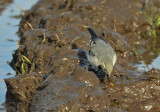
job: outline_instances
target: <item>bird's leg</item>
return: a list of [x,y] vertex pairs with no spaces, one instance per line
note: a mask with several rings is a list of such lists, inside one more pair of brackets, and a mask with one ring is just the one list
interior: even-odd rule
[[107,74],[107,75],[108,82],[112,82],[111,81],[109,74]]
[[106,84],[106,82],[110,83],[111,81],[109,74],[104,75],[108,77],[105,77],[104,81]]
[[88,72],[88,68],[86,64],[86,72]]

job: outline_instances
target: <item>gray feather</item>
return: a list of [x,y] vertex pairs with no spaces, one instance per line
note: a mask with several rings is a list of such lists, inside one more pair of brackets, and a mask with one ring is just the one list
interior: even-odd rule
[[89,53],[87,57],[91,65],[97,68],[98,68],[98,66],[103,64],[107,62],[107,65],[105,66],[114,66],[114,65],[116,62],[117,58],[116,54],[110,44],[108,43],[104,40],[97,36],[94,31],[90,28],[88,28],[88,30],[90,33],[92,37],[89,45]]

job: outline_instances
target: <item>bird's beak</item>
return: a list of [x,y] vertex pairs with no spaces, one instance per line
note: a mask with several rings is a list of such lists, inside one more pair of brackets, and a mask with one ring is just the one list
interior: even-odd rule
[[107,78],[109,85],[113,87],[114,85],[111,80],[110,77],[109,73],[108,75],[107,73]]

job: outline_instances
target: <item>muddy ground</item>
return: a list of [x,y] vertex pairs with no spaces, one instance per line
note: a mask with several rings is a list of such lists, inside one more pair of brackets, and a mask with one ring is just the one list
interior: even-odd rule
[[12,2],[14,1],[11,0],[1,0],[0,3],[0,15],[1,13],[5,8],[6,6]]
[[[28,11],[27,10],[22,19],[18,33],[20,38],[18,45],[19,49],[15,51],[11,65],[17,71],[17,76],[5,80],[7,87],[6,103],[8,106],[8,111],[31,112],[128,112],[160,112],[160,70],[153,68],[149,71],[140,71],[134,66],[144,60],[149,63],[153,58],[149,57],[147,53],[153,53],[152,57],[156,57],[159,55],[155,53],[159,47],[158,38],[153,45],[153,36],[150,34],[152,27],[147,21],[144,15],[145,12],[149,12],[152,6],[155,10],[160,9],[159,0],[148,1],[136,0],[133,1],[129,0],[71,0],[41,0]],[[116,64],[112,73],[112,79],[114,83],[113,87],[107,83],[104,82],[105,77],[102,71],[93,70],[86,57],[90,36],[87,30],[88,27],[93,28],[101,37],[109,42],[114,49],[118,57]],[[160,36],[157,28],[156,27],[157,36]]]

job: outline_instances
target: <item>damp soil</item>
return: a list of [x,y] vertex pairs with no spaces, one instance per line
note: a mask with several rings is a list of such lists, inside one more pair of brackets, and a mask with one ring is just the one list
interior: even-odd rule
[[[8,111],[31,112],[147,112],[160,112],[160,70],[153,68],[148,71],[140,71],[134,66],[142,60],[148,60],[148,52],[155,53],[159,46],[158,41],[153,45],[151,36],[146,32],[150,32],[150,26],[142,13],[149,9],[151,4],[158,9],[160,8],[158,4],[160,1],[158,0],[147,2],[139,0],[123,0],[125,1],[117,0],[108,1],[102,0],[52,0],[41,0],[22,16],[18,33],[20,38],[19,39],[18,48],[13,56],[13,59],[10,64],[17,73],[16,77],[5,79],[7,87],[6,104],[8,104]],[[86,29],[89,27],[93,28],[96,32],[99,35],[110,43],[116,52],[118,59],[111,75],[114,86],[109,85],[108,83],[104,81],[106,77],[103,71],[97,71],[92,68],[86,57],[90,36]],[[156,57],[157,53],[153,56]],[[157,35],[160,35],[158,31]]]
[[0,3],[0,15],[1,13],[6,7],[6,6],[12,2],[14,1],[11,0],[1,0]]

